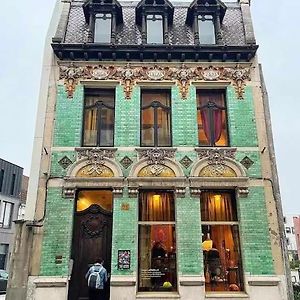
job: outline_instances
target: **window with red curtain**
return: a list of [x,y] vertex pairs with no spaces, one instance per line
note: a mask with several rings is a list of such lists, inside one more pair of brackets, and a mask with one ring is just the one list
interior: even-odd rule
[[198,140],[200,146],[228,146],[228,140],[227,119],[225,101],[225,94],[223,90],[197,90],[197,110],[198,132]]

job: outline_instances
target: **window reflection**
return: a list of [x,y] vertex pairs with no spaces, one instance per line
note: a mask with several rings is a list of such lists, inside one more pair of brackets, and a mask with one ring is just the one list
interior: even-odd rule
[[113,146],[114,122],[114,90],[87,90],[85,99],[84,122],[84,137],[83,146]]
[[163,44],[163,19],[161,15],[147,15],[147,19],[146,17],[147,23],[147,43],[162,44]]
[[165,91],[156,92],[152,91],[143,91],[142,96],[141,131],[141,146],[171,146],[171,127],[170,104],[170,96],[169,92]]
[[106,14],[100,13],[102,14],[96,14],[95,17],[95,23],[94,38],[94,42],[109,43],[111,42],[111,22],[112,18],[111,14]]
[[198,23],[199,37],[200,44],[214,44],[216,43],[215,36],[215,29],[213,17],[212,15],[199,15],[198,19]]
[[[139,282],[138,287],[139,291],[160,291],[164,292],[177,290],[176,255],[175,213],[173,192],[159,192],[141,192],[139,199]],[[165,222],[160,225],[159,222]]]
[[236,209],[236,202],[232,193],[218,192],[203,192],[201,195],[201,208],[202,230],[202,244],[204,264],[205,287],[206,291],[241,291],[244,289],[243,284],[243,277],[241,257],[239,241],[239,233]]

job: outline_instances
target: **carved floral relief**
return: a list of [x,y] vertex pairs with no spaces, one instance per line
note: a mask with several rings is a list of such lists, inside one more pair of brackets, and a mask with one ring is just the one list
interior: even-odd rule
[[82,67],[76,66],[73,63],[67,66],[60,66],[60,79],[64,80],[65,87],[69,98],[72,98],[76,86],[80,80],[93,80],[97,81],[108,80],[116,80],[120,82],[124,89],[125,98],[130,100],[134,84],[135,85],[138,81],[158,81],[165,80],[174,81],[179,87],[182,99],[186,99],[188,95],[190,85],[192,81],[211,81],[230,80],[235,88],[238,99],[243,99],[246,82],[250,80],[250,69],[237,65],[234,67],[218,67],[212,66],[206,67],[200,65],[195,67],[189,67],[183,63],[180,67],[166,67],[157,65],[151,66],[133,66],[129,64],[125,66],[87,65]]

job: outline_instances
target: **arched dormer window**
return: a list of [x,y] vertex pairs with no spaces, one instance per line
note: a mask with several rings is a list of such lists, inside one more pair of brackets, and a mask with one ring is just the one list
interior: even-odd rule
[[136,23],[140,26],[142,34],[142,44],[168,44],[169,40],[168,27],[172,24],[173,20],[174,8],[172,4],[167,0],[143,0],[139,2],[136,8]]
[[221,30],[221,26],[226,10],[226,6],[222,1],[218,0],[194,0],[188,9],[186,23],[193,28],[194,34],[195,44],[207,45],[220,44],[222,40]]
[[90,29],[89,42],[100,43],[109,43],[114,44],[116,36],[116,29],[117,25],[123,22],[122,10],[121,6],[117,0],[87,0],[83,6],[86,21],[89,25]]

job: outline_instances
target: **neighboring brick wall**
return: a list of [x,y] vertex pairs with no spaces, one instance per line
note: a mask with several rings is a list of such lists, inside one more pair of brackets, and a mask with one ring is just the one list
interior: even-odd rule
[[[74,202],[67,199],[62,198],[62,188],[48,188],[46,215],[44,230],[44,235],[42,249],[42,255],[40,275],[47,276],[68,276],[68,269],[71,247],[72,236],[73,216]],[[62,256],[62,263],[56,265],[55,260],[56,256]]]
[[131,99],[126,99],[124,93],[122,86],[116,86],[116,100],[115,109],[116,107],[115,116],[115,127],[114,144],[116,147],[121,146],[129,146],[133,147],[136,146],[140,146],[140,88],[136,86],[133,90]]
[[189,93],[187,99],[181,99],[178,86],[172,86],[172,116],[172,139],[174,147],[179,146],[198,146],[198,131],[197,120],[196,89],[194,86],[190,86]]
[[243,261],[244,271],[254,275],[274,274],[274,270],[269,233],[269,231],[264,189],[263,187],[250,187],[248,197],[238,199],[240,227],[240,233],[241,245],[243,256]]
[[200,220],[200,202],[199,197],[189,197],[187,193],[186,198],[176,198],[176,224],[177,248],[178,274],[185,275],[203,275],[203,261],[201,245],[202,241],[201,229]]
[[227,101],[228,121],[230,142],[230,146],[235,147],[258,147],[257,132],[254,111],[254,107],[252,91],[252,87],[248,86],[245,89],[245,94],[243,100],[237,99],[237,95],[235,90],[231,85],[227,89]]
[[[137,247],[138,215],[138,202],[137,198],[129,198],[127,195],[127,191],[124,191],[124,198],[114,198],[114,206],[113,210],[114,214],[113,219],[113,227],[112,250],[112,266],[111,264],[112,275],[131,275],[136,273],[138,256],[137,253]],[[118,270],[118,250],[131,250],[131,266],[129,270]],[[125,203],[129,205],[129,210],[122,210],[122,203]]]
[[81,146],[82,129],[83,115],[84,89],[82,85],[77,86],[72,99],[67,98],[67,94],[65,91],[65,87],[61,85],[58,85],[57,90],[57,97],[55,117],[54,139],[53,146],[59,147],[76,147]]

